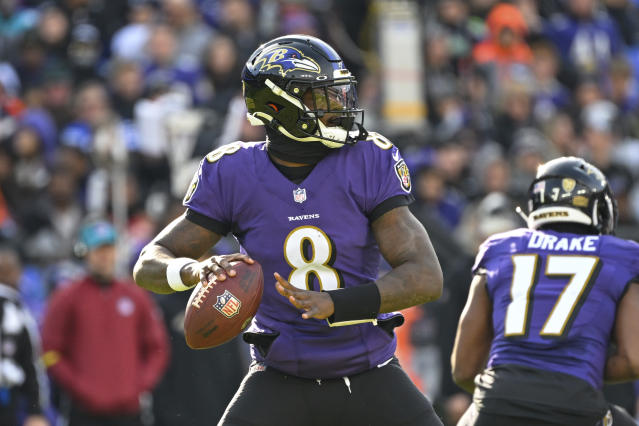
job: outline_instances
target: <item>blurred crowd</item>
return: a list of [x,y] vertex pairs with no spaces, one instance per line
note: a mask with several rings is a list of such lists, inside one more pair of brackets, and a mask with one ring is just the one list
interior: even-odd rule
[[[360,103],[366,110],[366,127],[384,134],[400,147],[412,172],[416,201],[411,208],[430,233],[444,271],[446,292],[440,301],[412,311],[400,338],[404,362],[427,394],[452,418],[469,401],[451,381],[448,362],[458,316],[465,302],[473,257],[480,242],[490,234],[524,225],[514,207],[526,208],[526,191],[538,164],[560,155],[581,155],[606,173],[620,205],[618,236],[639,239],[639,0],[426,0],[402,1],[416,7],[420,32],[425,112],[421,125],[412,130],[399,130],[385,122],[382,83],[385,77],[378,46],[379,0],[0,0],[0,240],[18,251],[24,264],[20,284],[24,302],[41,326],[51,293],[84,275],[85,265],[77,243],[81,226],[96,218],[109,219],[117,229],[117,275],[130,280],[131,266],[140,250],[162,227],[182,212],[180,200],[201,157],[216,147],[237,140],[262,140],[263,129],[248,126],[241,91],[240,71],[246,58],[262,42],[282,34],[300,33],[318,36],[336,47],[359,80]],[[160,390],[203,378],[180,362],[191,358],[193,367],[210,365],[211,353],[192,355],[180,338],[180,319],[185,301],[180,296],[157,298],[172,340],[171,383],[161,382]],[[154,413],[158,424],[174,402],[159,396]],[[242,372],[226,374],[224,398],[230,398]],[[235,250],[234,241],[228,239],[217,250]],[[624,403],[634,413],[635,397],[630,395]],[[223,359],[242,358],[229,351]],[[183,410],[198,410],[184,401]],[[181,424],[175,417],[168,424]]]

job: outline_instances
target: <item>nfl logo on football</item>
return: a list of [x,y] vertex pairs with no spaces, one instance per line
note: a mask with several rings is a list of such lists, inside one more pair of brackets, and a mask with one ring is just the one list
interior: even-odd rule
[[227,317],[230,318],[239,313],[241,304],[240,300],[227,290],[226,289],[222,295],[217,296],[217,301],[214,306],[214,308]]
[[306,192],[305,188],[298,188],[293,191],[294,199],[294,201],[298,203],[303,203],[306,199]]

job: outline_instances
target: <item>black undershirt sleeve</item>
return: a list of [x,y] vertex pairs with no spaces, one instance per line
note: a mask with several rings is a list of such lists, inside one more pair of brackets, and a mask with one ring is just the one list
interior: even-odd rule
[[223,236],[229,233],[231,229],[230,225],[207,216],[197,212],[191,209],[187,209],[185,218],[190,221],[204,228]]
[[414,201],[414,197],[410,194],[404,195],[399,195],[391,197],[382,202],[375,207],[368,216],[370,222],[372,222],[387,212],[397,207],[410,205]]

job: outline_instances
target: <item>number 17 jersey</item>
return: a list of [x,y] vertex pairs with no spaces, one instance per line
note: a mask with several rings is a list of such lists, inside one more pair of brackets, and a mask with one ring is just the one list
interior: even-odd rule
[[493,306],[492,314],[494,337],[489,356],[488,367],[504,364],[514,364],[569,374],[585,380],[598,390],[602,387],[605,362],[618,304],[630,282],[639,282],[639,244],[609,235],[586,235],[519,229],[490,237],[480,248],[473,271],[485,274],[487,291]]
[[[211,153],[202,162],[184,202],[189,211],[214,223],[213,227],[201,224],[219,233],[232,232],[244,251],[262,265],[265,282],[262,302],[248,332],[277,337],[266,347],[251,346],[251,352],[254,359],[285,373],[314,379],[349,376],[369,369],[390,359],[394,354],[396,343],[394,335],[370,322],[331,328],[325,320],[302,319],[301,312],[275,290],[273,273],[278,272],[295,287],[317,291],[331,290],[360,285],[377,279],[380,255],[370,224],[381,213],[397,206],[409,204],[410,196],[410,179],[407,168],[396,147],[382,139],[374,139],[333,150],[319,162],[301,183],[296,184],[286,178],[269,159],[265,142],[229,144]],[[384,321],[393,315],[381,314],[377,320]]]

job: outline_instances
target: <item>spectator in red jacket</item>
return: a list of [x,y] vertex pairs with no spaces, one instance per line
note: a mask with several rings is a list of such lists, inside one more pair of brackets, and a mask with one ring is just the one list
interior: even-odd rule
[[61,389],[70,402],[69,426],[141,426],[139,397],[155,386],[165,369],[168,358],[168,341],[166,331],[153,302],[143,290],[127,281],[115,279],[115,249],[116,231],[110,223],[100,221],[86,224],[80,231],[80,243],[86,250],[87,277],[53,293],[43,325],[43,359],[53,380]]

